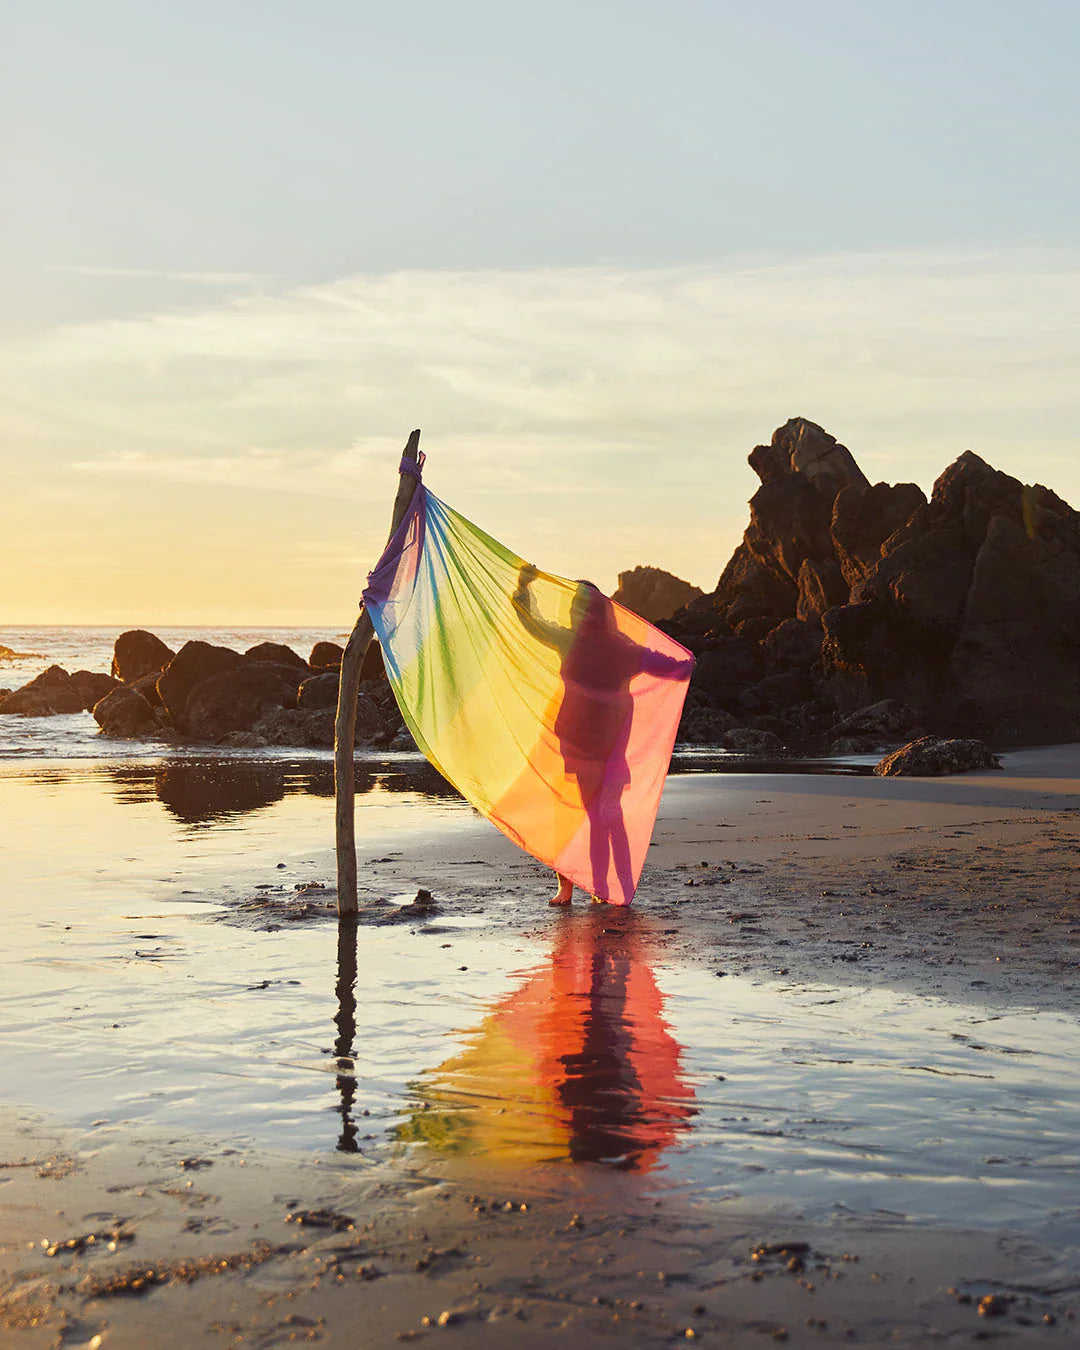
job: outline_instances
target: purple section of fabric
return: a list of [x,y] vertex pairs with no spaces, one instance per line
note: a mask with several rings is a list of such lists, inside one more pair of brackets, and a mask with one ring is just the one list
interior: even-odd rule
[[419,482],[422,478],[422,468],[427,456],[422,452],[418,452],[418,459],[415,461],[403,455],[399,465],[399,473],[412,477]]
[[416,546],[411,550],[414,565],[418,562],[425,532],[427,497],[427,490],[416,473],[417,483],[408,509],[401,523],[388,542],[383,554],[368,577],[368,584],[363,591],[363,599],[366,606],[387,606],[392,600],[393,594],[398,587],[398,575],[403,551],[407,541],[414,537]]

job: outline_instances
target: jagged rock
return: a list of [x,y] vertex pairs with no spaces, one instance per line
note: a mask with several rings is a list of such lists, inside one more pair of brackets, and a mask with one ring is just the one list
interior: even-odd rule
[[967,451],[937,480],[930,500],[884,543],[881,558],[856,590],[860,602],[826,614],[823,653],[827,676],[841,707],[887,695],[912,705],[932,730],[956,729],[1004,743],[1077,739],[1080,734],[1080,646],[1075,617],[1080,611],[1080,515],[1044,487],[1027,488]]
[[721,744],[724,734],[739,726],[737,720],[729,714],[718,709],[700,706],[687,709],[683,716],[678,730],[677,741],[688,744]]
[[297,698],[298,706],[303,709],[336,708],[338,699],[339,673],[336,669],[308,677],[300,686]]
[[115,642],[111,670],[112,676],[126,683],[130,683],[148,674],[161,672],[176,654],[155,635],[145,630],[130,630],[120,635]]
[[299,654],[285,644],[269,642],[263,642],[247,650],[244,655],[247,660],[274,664],[296,668],[301,675],[309,674],[309,666]]
[[394,751],[417,751],[418,748],[410,730],[407,726],[402,725],[390,740],[387,748]]
[[160,734],[161,728],[150,704],[130,686],[118,684],[95,705],[92,711],[95,720],[105,735],[120,738],[138,738]]
[[765,486],[794,474],[802,476],[831,501],[842,488],[851,485],[866,487],[868,482],[849,451],[818,425],[800,417],[791,419],[774,433],[769,447],[759,446],[750,453],[749,462]]
[[309,657],[308,663],[311,668],[317,670],[334,667],[340,667],[344,653],[344,648],[335,643],[328,641],[318,641],[313,647]]
[[744,542],[736,550],[720,577],[716,590],[709,599],[711,614],[703,616],[705,632],[720,614],[731,628],[748,619],[768,617],[778,620],[794,615],[797,598],[797,587],[791,579],[779,574],[760,560]]
[[191,640],[185,644],[162,672],[157,682],[157,689],[162,705],[180,726],[188,696],[197,685],[210,678],[234,669],[241,665],[245,658],[231,649],[210,644],[200,640]]
[[818,620],[828,610],[847,601],[849,597],[849,589],[838,564],[832,558],[818,559],[805,558],[800,566],[797,582],[796,618],[805,621]]
[[615,601],[652,622],[668,617],[703,594],[699,588],[662,569],[650,566],[639,566],[619,574],[617,588],[612,597]]
[[0,703],[0,714],[7,715],[14,714],[37,717],[82,712],[85,708],[84,696],[78,687],[72,685],[71,676],[62,667],[53,665],[25,685],[9,694]]
[[945,739],[925,736],[897,750],[880,761],[873,770],[876,776],[937,776],[983,769],[1001,769],[1001,762],[982,741],[974,739]]
[[109,675],[103,673],[80,670],[70,676],[70,687],[77,691],[83,700],[83,710],[90,710],[112,690],[119,686],[119,681]]
[[741,727],[727,731],[721,738],[721,744],[725,750],[746,754],[772,753],[783,749],[782,742],[776,734],[768,730],[755,728]]
[[198,740],[213,742],[232,732],[252,730],[264,712],[273,708],[284,708],[296,702],[295,670],[261,661],[246,661],[241,664],[205,679],[191,689],[186,698],[181,715],[176,720],[180,728]]
[[872,486],[847,485],[839,491],[833,504],[831,531],[836,559],[844,579],[849,587],[855,587],[872,569],[880,559],[883,545],[899,529],[906,524],[916,510],[927,502],[924,493],[913,483],[893,485],[879,483]]

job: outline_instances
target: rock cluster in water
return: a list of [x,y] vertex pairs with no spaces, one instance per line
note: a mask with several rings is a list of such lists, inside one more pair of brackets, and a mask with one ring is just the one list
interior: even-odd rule
[[750,524],[713,592],[693,601],[660,626],[696,652],[697,664],[680,735],[689,741],[724,741],[738,727],[768,734],[790,748],[848,753],[892,748],[925,734],[985,739],[998,746],[1080,740],[1080,514],[1044,486],[1026,486],[966,451],[937,479],[929,501],[915,484],[870,484],[848,450],[816,424],[796,417],[748,457],[762,484],[750,502]]
[[[333,745],[341,646],[325,642],[317,643],[307,661],[286,645],[264,642],[242,653],[195,639],[174,652],[152,633],[135,629],[117,638],[110,675],[81,672],[71,675],[55,665],[24,687],[0,700],[0,712],[37,716],[91,710],[103,733],[114,737],[168,739],[254,748],[272,745],[322,747]],[[356,744],[393,748],[413,748],[388,684],[380,678],[381,664],[375,651],[364,669],[358,700]]]

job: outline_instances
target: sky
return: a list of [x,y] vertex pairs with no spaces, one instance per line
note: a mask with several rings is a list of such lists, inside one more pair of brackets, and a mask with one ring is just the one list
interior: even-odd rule
[[419,425],[431,489],[538,566],[613,588],[618,570],[650,562],[710,589],[744,529],[755,480],[745,456],[792,415],[812,418],[849,446],[872,481],[917,481],[924,489],[964,449],[1080,504],[1080,174],[1079,6],[1068,2],[712,0],[369,4],[364,0],[287,3],[8,0],[0,20],[0,286],[0,623],[351,624],[360,590],[385,541],[400,448]]

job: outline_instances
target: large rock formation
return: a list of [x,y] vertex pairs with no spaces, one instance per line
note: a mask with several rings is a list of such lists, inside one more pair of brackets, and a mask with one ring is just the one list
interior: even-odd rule
[[820,749],[835,741],[845,749],[859,736],[875,748],[892,733],[901,741],[922,729],[940,734],[982,737],[997,745],[1080,739],[1080,515],[1047,488],[1025,486],[967,451],[936,482],[929,502],[915,484],[869,484],[848,450],[814,424],[794,418],[749,455],[762,484],[750,503],[750,525],[712,594],[693,602],[663,626],[699,655],[687,732],[693,737],[710,707],[777,734],[792,748]]
[[681,608],[703,594],[699,588],[661,569],[650,566],[639,566],[619,574],[617,588],[611,598],[651,622],[668,618]]

